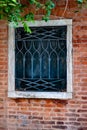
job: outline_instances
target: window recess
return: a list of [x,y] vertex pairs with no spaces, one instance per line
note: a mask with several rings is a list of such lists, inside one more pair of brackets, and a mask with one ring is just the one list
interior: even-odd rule
[[[50,20],[49,22],[37,21],[36,20],[34,24],[32,23],[29,25],[32,31],[32,33],[30,34],[26,33],[20,23],[18,28],[15,29],[11,27],[9,27],[9,55],[9,67],[8,84],[9,82],[8,96],[14,98],[22,97],[27,98],[52,98],[57,99],[57,98],[61,99],[65,99],[72,98],[72,20]],[[12,67],[11,65],[10,63],[12,63]]]

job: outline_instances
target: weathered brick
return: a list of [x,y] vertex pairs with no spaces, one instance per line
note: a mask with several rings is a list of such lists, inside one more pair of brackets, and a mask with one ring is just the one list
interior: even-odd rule
[[[53,9],[50,19],[58,19],[62,16],[65,18],[72,18],[73,20],[73,30],[72,34],[73,38],[73,99],[69,100],[61,100],[33,99],[11,99],[7,97],[8,85],[8,33],[8,29],[6,21],[0,21],[0,130],[56,130],[87,130],[87,10],[83,9],[79,12],[78,13],[74,13],[75,10],[77,10],[77,5],[76,0],[69,0],[68,6],[64,15],[64,17],[63,15],[66,4],[65,0],[58,1],[55,1],[56,5],[55,9]],[[41,11],[36,12],[35,18],[40,21],[42,15],[45,13],[42,9]],[[33,6],[32,9],[28,8],[35,11]]]
[[78,118],[77,121],[82,121],[83,122],[87,121],[87,118]]
[[41,124],[55,124],[55,121],[40,121]]
[[65,129],[66,130],[67,128],[67,126],[62,126],[56,125],[51,127],[55,128],[53,129],[57,128],[58,129],[63,129],[61,130]]

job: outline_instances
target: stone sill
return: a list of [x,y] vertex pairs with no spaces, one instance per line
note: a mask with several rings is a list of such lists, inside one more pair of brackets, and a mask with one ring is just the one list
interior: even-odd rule
[[14,91],[8,91],[8,97],[11,98],[35,98],[48,99],[66,99],[64,100],[68,99],[72,99],[72,92],[28,92]]

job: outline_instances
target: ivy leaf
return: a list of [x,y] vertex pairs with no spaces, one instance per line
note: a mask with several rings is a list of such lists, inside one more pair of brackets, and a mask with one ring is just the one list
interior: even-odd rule
[[17,3],[17,1],[15,0],[11,0],[12,2]]
[[77,0],[78,3],[83,3],[83,0]]
[[3,7],[8,5],[3,3],[1,5],[0,3],[0,7]]
[[16,4],[11,3],[7,4],[11,6],[16,6]]
[[3,16],[4,15],[0,14],[0,19],[3,19]]
[[45,20],[46,22],[50,19],[49,16],[45,15],[46,16],[43,16],[42,20]]
[[34,14],[32,12],[26,15],[25,16],[26,21],[34,21]]
[[42,6],[42,4],[38,2],[36,2],[36,6],[37,8],[41,8]]
[[28,0],[30,4],[34,4],[36,1],[37,0]]
[[26,22],[22,22],[24,29],[26,32],[31,33],[31,30],[28,26]]

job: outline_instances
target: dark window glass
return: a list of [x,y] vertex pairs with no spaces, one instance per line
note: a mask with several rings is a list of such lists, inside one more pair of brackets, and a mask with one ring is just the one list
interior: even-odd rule
[[32,32],[31,34],[26,33],[22,27],[16,28],[15,33],[15,88],[16,90],[25,91],[36,91],[55,92],[59,91],[58,92],[66,91],[66,84],[67,78],[66,80],[67,74],[67,62],[66,64],[67,52],[66,41],[67,41],[66,37],[67,31],[67,26],[57,26],[55,27],[33,27],[31,28]]

